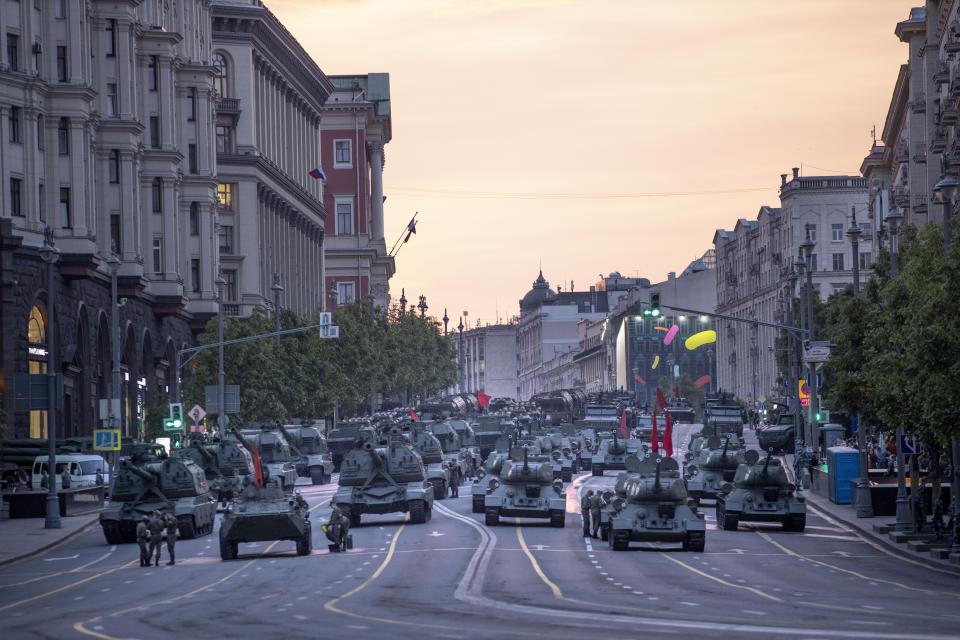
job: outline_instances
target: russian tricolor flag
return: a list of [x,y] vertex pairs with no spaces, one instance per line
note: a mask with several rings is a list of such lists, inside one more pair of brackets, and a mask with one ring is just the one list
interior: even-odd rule
[[318,167],[311,170],[308,174],[311,178],[318,179],[325,181],[328,179],[322,169]]

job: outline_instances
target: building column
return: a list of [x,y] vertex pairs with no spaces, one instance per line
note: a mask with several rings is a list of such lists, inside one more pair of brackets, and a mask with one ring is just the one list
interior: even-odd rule
[[371,188],[372,240],[384,240],[383,187],[382,182],[383,160],[383,146],[380,142],[369,146],[371,167]]

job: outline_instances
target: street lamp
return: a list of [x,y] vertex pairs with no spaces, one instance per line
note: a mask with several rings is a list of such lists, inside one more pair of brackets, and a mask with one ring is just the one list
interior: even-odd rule
[[399,304],[399,308],[400,316],[405,316],[406,310],[407,300],[405,296],[405,290],[403,287],[401,291],[401,296],[398,302]]
[[52,229],[47,225],[44,234],[44,242],[39,252],[46,266],[47,276],[47,323],[48,365],[47,370],[48,392],[47,425],[48,449],[48,490],[46,508],[45,529],[61,529],[56,467],[56,433],[58,400],[57,379],[56,329],[55,300],[55,266],[60,257],[60,250],[53,244]]
[[[874,516],[869,478],[869,459],[867,448],[866,429],[858,412],[855,418],[857,425],[857,438],[859,453],[859,464],[860,476],[857,486],[855,500],[857,518],[870,518]],[[859,241],[862,231],[857,223],[855,206],[851,207],[851,224],[846,234],[850,241],[852,250],[853,292],[855,297],[860,294],[859,252]]]
[[275,273],[271,289],[273,293],[273,305],[275,330],[277,334],[276,337],[276,345],[279,350],[280,344],[280,305],[280,294],[284,291],[284,287],[280,283],[280,275]]
[[228,420],[225,409],[225,386],[224,357],[224,285],[227,283],[219,272],[214,282],[217,289],[218,313],[218,375],[217,398],[218,408],[218,426],[222,437],[228,424]]
[[425,314],[428,308],[425,295],[419,295],[419,302],[417,306],[420,312],[420,317],[425,317]]
[[464,392],[464,356],[463,333],[464,327],[463,316],[461,316],[458,326],[459,336],[458,346],[459,346],[458,352],[459,368],[459,392]]
[[[802,426],[802,410],[799,383],[801,375],[801,363],[798,357],[798,339],[796,335],[791,334],[790,359],[791,375],[795,377],[791,382],[794,387],[795,401],[794,414],[795,418],[795,452],[799,453],[803,448],[805,441]],[[803,276],[806,264],[799,254],[793,265],[794,269],[790,277],[791,289]],[[805,312],[803,302],[798,298],[791,298],[796,301],[800,308],[801,322],[801,328],[805,323]]]
[[444,315],[442,319],[442,320],[444,324],[444,336],[448,336],[448,326],[449,318],[447,312],[447,308],[445,308],[444,311]]
[[[816,244],[811,238],[808,229],[806,239],[800,246],[806,262],[806,299],[807,339],[812,342],[815,338],[815,318],[813,310],[813,266],[812,262],[813,256],[813,250]],[[808,368],[809,404],[809,418],[810,438],[804,440],[813,443],[816,435],[816,419],[818,402],[816,386],[816,375],[815,364],[810,362]]]

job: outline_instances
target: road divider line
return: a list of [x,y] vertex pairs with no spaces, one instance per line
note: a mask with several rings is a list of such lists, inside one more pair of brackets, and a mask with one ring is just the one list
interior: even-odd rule
[[385,557],[374,572],[359,585],[346,593],[330,600],[324,604],[324,608],[333,612],[363,618],[369,618],[369,616],[363,616],[342,610],[335,605],[340,602],[356,594],[363,590],[379,577],[390,563],[395,555],[397,543],[406,526],[405,521],[398,529],[395,535],[393,536]]
[[541,568],[538,562],[531,552],[526,543],[520,525],[515,526],[521,549],[528,559],[534,571],[538,576],[551,590],[554,596],[559,599],[564,599],[564,595],[558,586],[548,578]]
[[726,586],[744,590],[754,593],[754,594],[769,600],[780,603],[785,602],[782,599],[755,588],[730,582],[716,576],[711,575],[673,557],[669,554],[659,550],[658,554],[684,568],[692,572]]

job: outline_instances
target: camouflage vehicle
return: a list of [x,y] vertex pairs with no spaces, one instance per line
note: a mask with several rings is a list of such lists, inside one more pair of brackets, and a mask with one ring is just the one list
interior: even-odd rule
[[287,440],[295,456],[295,465],[298,476],[310,478],[313,485],[320,485],[329,483],[334,470],[333,460],[328,448],[326,440],[320,429],[312,425],[287,425],[280,428]]
[[445,461],[441,443],[435,435],[421,424],[414,423],[410,436],[411,443],[421,458],[426,471],[426,479],[433,487],[433,494],[435,499],[440,500],[447,498],[451,475],[450,470]]
[[189,459],[203,469],[210,488],[219,503],[227,503],[241,491],[243,478],[253,474],[253,464],[251,454],[244,446],[234,439],[217,440],[208,442],[201,434],[192,433],[186,447],[173,450],[172,456],[181,459]]
[[742,443],[745,418],[743,410],[732,397],[726,394],[719,394],[708,399],[705,406],[703,421],[703,433],[708,436],[713,435],[723,437],[727,434],[734,434]]
[[297,475],[295,464],[295,455],[282,431],[265,426],[257,430],[247,430],[243,432],[233,431],[234,435],[253,453],[252,447],[257,447],[262,467],[268,471],[270,477],[279,481],[282,489],[287,492],[293,492],[296,483]]
[[[475,447],[464,445],[460,430],[456,430],[455,423],[459,422],[469,429],[468,424],[464,421],[450,420],[437,423],[426,423],[426,429],[436,437],[440,444],[443,454],[443,462],[445,466],[455,465],[459,467],[461,478],[474,471],[475,460],[478,456],[478,452]],[[469,438],[473,436],[472,428],[470,429]]]
[[601,534],[613,550],[620,551],[629,549],[630,542],[681,542],[684,551],[704,551],[706,525],[704,516],[690,502],[676,461],[671,458],[658,458],[648,457],[643,460],[631,455],[627,462],[627,472],[619,474],[613,495],[609,499],[607,508],[601,512]]
[[498,483],[497,477],[505,461],[509,460],[511,444],[509,436],[501,436],[494,449],[483,463],[478,473],[478,480],[471,486],[472,504],[472,513],[484,513],[485,496],[496,487]]
[[631,455],[639,457],[642,453],[642,444],[639,440],[621,437],[616,429],[610,434],[605,434],[592,458],[591,469],[593,476],[602,476],[608,470],[625,470],[627,457]]
[[262,487],[250,481],[248,476],[244,488],[238,497],[226,510],[220,525],[219,538],[220,555],[223,560],[237,559],[239,543],[284,540],[295,541],[297,555],[308,555],[312,550],[312,532],[307,502],[297,493],[289,494],[283,491],[277,479],[268,478]]
[[346,454],[356,447],[358,442],[376,442],[376,430],[367,421],[354,421],[352,422],[341,422],[329,432],[327,439],[327,445],[333,461],[335,469],[339,470],[343,459]]
[[746,451],[745,462],[738,467],[732,484],[725,483],[717,497],[716,508],[717,524],[725,530],[736,531],[740,521],[780,522],[786,531],[802,532],[805,528],[806,506],[804,498],[796,493],[796,486],[790,483],[780,460],[774,457],[771,448],[762,464],[757,450]]
[[489,526],[499,526],[501,517],[540,518],[548,518],[551,527],[564,528],[566,500],[563,491],[562,481],[554,481],[552,465],[545,459],[530,461],[529,447],[515,448],[511,453],[511,459],[503,462],[494,485],[484,498],[485,516],[485,524]]
[[687,489],[690,496],[699,503],[700,499],[715,499],[724,483],[732,481],[740,464],[744,463],[744,452],[739,446],[739,441],[730,433],[724,440],[716,436],[711,436],[707,439],[706,444],[696,455],[689,453],[687,455],[690,462],[686,467]]
[[350,518],[351,526],[359,525],[363,514],[409,513],[411,523],[423,523],[431,518],[434,498],[433,485],[426,480],[426,470],[420,456],[411,445],[404,442],[399,429],[394,427],[389,444],[383,448],[378,448],[371,441],[364,442],[346,454],[341,465],[339,487],[333,501],[344,515]]
[[190,459],[160,457],[157,450],[149,447],[135,447],[130,457],[121,460],[113,478],[110,500],[100,515],[99,519],[107,543],[111,545],[135,541],[136,527],[141,518],[155,511],[170,511],[177,519],[180,538],[190,539],[212,532],[216,513],[216,501],[211,493],[203,470]]
[[617,405],[611,404],[588,404],[585,410],[585,414],[579,426],[594,429],[599,432],[607,432],[615,430],[619,428],[620,420],[620,409]]

